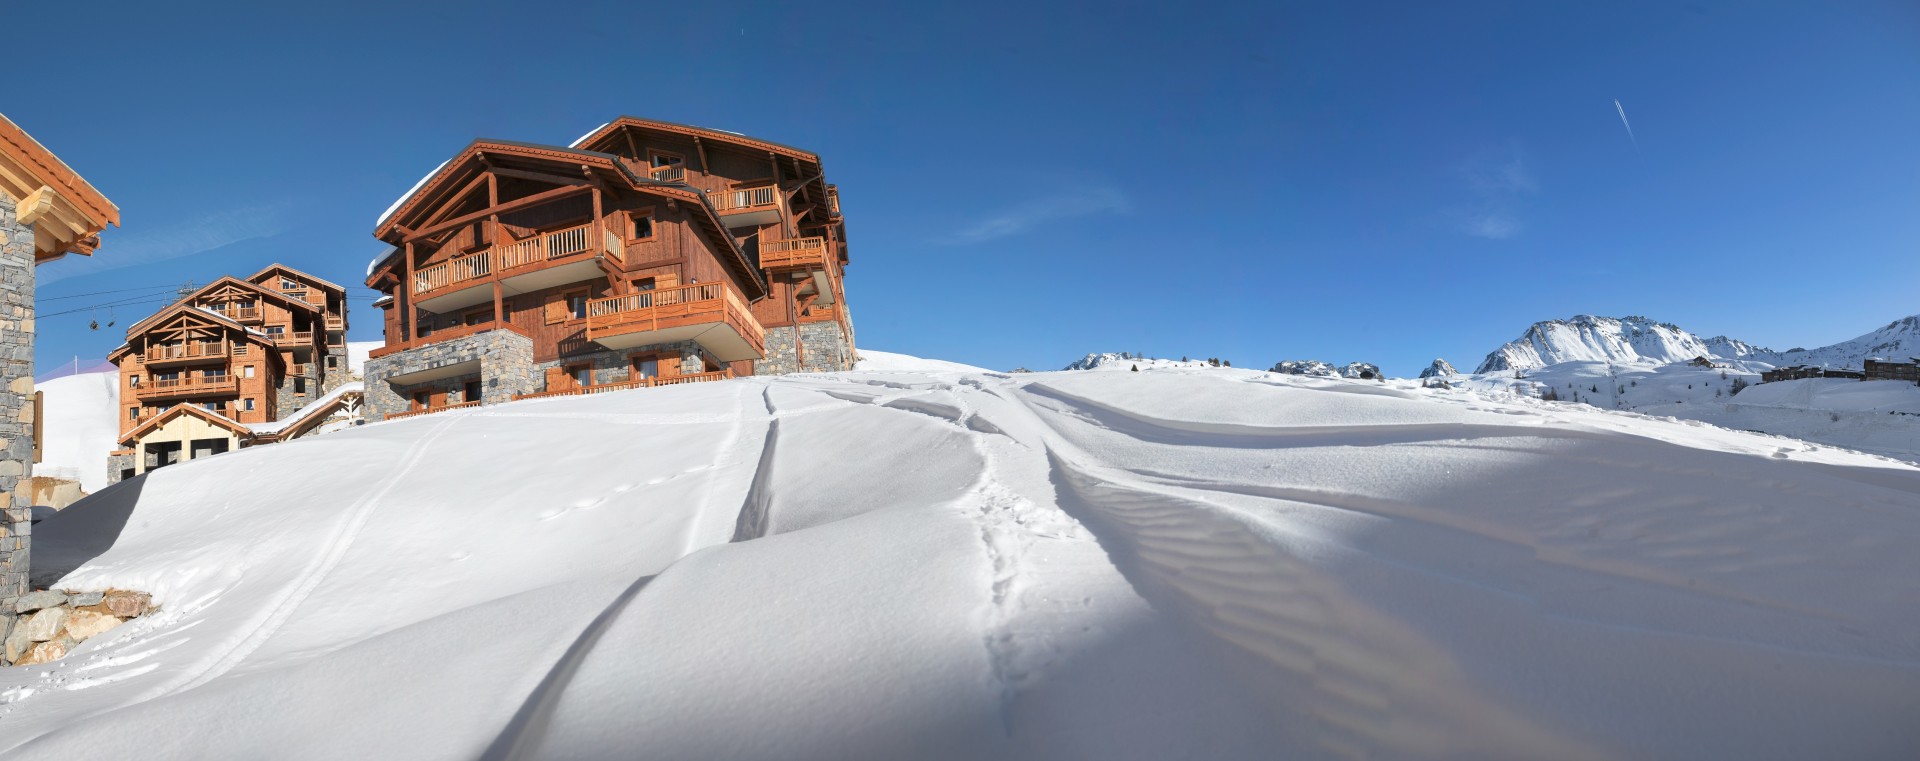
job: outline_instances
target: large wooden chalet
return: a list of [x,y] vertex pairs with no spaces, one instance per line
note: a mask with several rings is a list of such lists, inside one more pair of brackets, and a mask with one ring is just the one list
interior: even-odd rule
[[434,171],[379,219],[374,235],[393,247],[370,266],[366,285],[386,294],[375,303],[384,310],[386,346],[374,351],[366,371],[369,413],[389,417],[521,398],[811,370],[849,369],[853,361],[853,332],[842,281],[848,253],[836,186],[826,184],[818,155],[730,132],[621,116],[566,147],[493,140],[476,140]]
[[[110,457],[109,478],[115,481],[173,463],[301,433],[323,418],[309,407],[349,379],[345,341],[347,322],[345,288],[287,266],[274,264],[245,279],[224,276],[128,328],[126,342],[107,356],[120,368],[120,449]],[[303,411],[301,425],[288,429],[276,427],[264,438],[259,430]]]

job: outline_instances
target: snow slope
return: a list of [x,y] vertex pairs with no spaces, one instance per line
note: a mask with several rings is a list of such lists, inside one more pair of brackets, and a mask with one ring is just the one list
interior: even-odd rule
[[94,492],[106,487],[107,454],[117,448],[119,396],[117,368],[106,371],[69,375],[37,383],[36,388],[43,392],[46,419],[43,461],[34,467],[35,474],[77,480],[85,491]]
[[867,371],[923,371],[942,372],[946,371],[969,372],[988,372],[983,368],[948,361],[925,359],[903,354],[860,349],[856,369]]
[[9,759],[657,758],[1903,758],[1920,745],[1920,553],[1920,467],[1806,443],[1499,394],[1232,370],[1143,368],[1141,372],[1000,373],[920,369],[786,376],[538,400],[430,415],[194,461],[111,487],[35,527],[36,578],[69,589],[149,589],[164,610],[90,641],[58,664],[0,671],[0,754]]
[[1898,361],[1920,356],[1920,314],[1896,320],[1883,327],[1853,339],[1828,346],[1809,350],[1790,349],[1770,359],[1775,365],[1802,364],[1831,367],[1861,368],[1865,358],[1881,358]]
[[384,345],[383,341],[371,341],[367,342],[348,342],[347,347],[347,358],[349,371],[357,375],[362,372],[370,353]]

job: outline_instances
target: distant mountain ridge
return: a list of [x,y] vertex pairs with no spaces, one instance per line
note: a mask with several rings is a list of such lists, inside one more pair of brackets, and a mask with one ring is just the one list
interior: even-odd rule
[[1566,320],[1550,320],[1534,323],[1519,338],[1489,353],[1475,372],[1480,373],[1533,369],[1571,361],[1602,361],[1655,364],[1681,362],[1700,357],[1761,363],[1773,366],[1803,364],[1858,368],[1869,357],[1900,359],[1920,353],[1920,315],[1906,317],[1854,339],[1819,348],[1776,351],[1722,335],[1703,339],[1671,323],[1659,322],[1638,315],[1621,318],[1579,315]]

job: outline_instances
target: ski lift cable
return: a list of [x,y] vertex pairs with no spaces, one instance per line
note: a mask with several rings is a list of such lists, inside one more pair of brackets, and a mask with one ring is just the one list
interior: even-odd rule
[[159,286],[151,286],[139,288],[119,289],[50,297],[41,297],[36,300],[43,302],[78,298],[99,295],[140,291],[177,291],[181,286],[180,284]]

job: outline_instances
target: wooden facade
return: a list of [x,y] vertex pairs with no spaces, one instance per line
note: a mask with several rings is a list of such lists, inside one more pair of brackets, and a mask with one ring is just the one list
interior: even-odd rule
[[[164,425],[198,425],[174,422],[176,408],[189,407],[218,418],[226,428],[277,422],[346,378],[351,370],[345,366],[346,295],[344,287],[276,263],[245,279],[224,276],[127,329],[127,342],[108,356],[119,367],[121,445],[134,453]],[[255,436],[236,436],[238,444],[252,443]]]
[[[571,393],[594,387],[663,385],[669,378],[733,378],[762,371],[770,354],[768,329],[829,321],[840,327],[841,345],[850,357],[853,330],[843,308],[846,249],[836,187],[825,184],[817,155],[739,135],[623,117],[568,147],[480,139],[459,152],[379,219],[374,235],[393,247],[370,267],[367,285],[381,292],[386,345],[371,354],[375,361],[500,330],[530,339],[536,385],[513,396]],[[397,359],[392,372],[369,371],[369,383],[386,382],[407,408],[379,410],[390,416],[478,402],[484,382],[475,363],[459,379],[426,370],[406,370]]]

